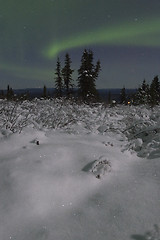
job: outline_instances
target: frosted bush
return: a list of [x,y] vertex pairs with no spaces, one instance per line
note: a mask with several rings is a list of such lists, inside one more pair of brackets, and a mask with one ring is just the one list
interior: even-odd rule
[[5,101],[5,100],[0,102],[0,129],[4,128],[8,129],[12,132],[21,132],[23,128],[30,125],[33,127],[40,129],[46,128],[49,129],[64,129],[72,128],[73,125],[78,125],[79,123],[83,123],[83,127],[87,129],[90,132],[95,130],[97,123],[99,124],[101,113],[104,109],[103,109],[102,105],[96,105],[91,106],[84,104],[79,105],[72,101],[67,100],[63,99],[58,100],[56,99],[47,100],[39,99],[35,99],[32,101],[17,102]]
[[23,128],[30,124],[30,121],[32,117],[32,110],[31,106],[27,106],[29,105],[25,103],[27,102],[9,102],[5,100],[0,102],[1,106],[0,111],[0,128],[3,129],[9,130],[14,133],[15,132],[21,132]]
[[60,99],[51,99],[47,100],[41,99],[35,99],[31,101],[16,102],[4,100],[0,101],[0,126],[1,134],[6,135],[8,131],[12,133],[19,132],[19,133],[26,127],[30,127],[43,130],[44,129],[57,129],[76,134],[83,133],[93,133],[105,135],[109,133],[116,133],[122,136],[122,139],[128,138],[129,143],[127,146],[129,150],[138,152],[139,156],[145,156],[149,157],[152,153],[153,147],[151,143],[156,142],[154,150],[158,152],[160,140],[160,107],[158,106],[152,109],[141,106],[126,106],[120,105],[113,108],[106,107],[102,104],[96,104],[88,105],[83,103],[77,104],[74,100]]
[[112,171],[111,170],[111,165],[110,161],[105,158],[104,156],[101,156],[99,159],[94,161],[91,167],[90,172],[91,172],[97,177],[95,178],[100,178],[108,172]]

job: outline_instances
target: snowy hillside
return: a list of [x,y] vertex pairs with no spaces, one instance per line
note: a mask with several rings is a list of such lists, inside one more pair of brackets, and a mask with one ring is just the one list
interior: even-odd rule
[[160,133],[160,106],[153,109],[148,107],[118,106],[111,108],[99,104],[91,106],[54,100],[35,100],[30,102],[14,103],[1,100],[0,105],[0,217],[0,240],[98,240],[127,240],[131,239],[140,240],[160,240],[160,234]]

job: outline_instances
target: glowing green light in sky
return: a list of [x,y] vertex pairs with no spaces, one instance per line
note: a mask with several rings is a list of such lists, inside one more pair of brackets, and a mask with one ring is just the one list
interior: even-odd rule
[[54,43],[44,50],[44,55],[49,58],[53,58],[57,56],[60,52],[70,49],[78,47],[80,47],[92,44],[92,45],[101,44],[123,45],[142,46],[160,46],[160,39],[153,35],[159,33],[160,33],[160,19],[151,19],[153,20],[144,21],[140,22],[140,21],[135,22],[131,24],[126,24],[110,28],[110,29],[106,27],[106,28],[96,30],[77,36],[73,36],[57,43],[57,42]]
[[12,64],[6,63],[0,63],[0,69],[1,71],[5,71],[9,74],[11,74],[16,77],[19,77],[23,79],[25,78],[29,80],[29,79],[33,80],[37,79],[38,80],[48,81],[51,80],[52,74],[52,70],[46,69],[42,69],[24,66],[20,66]]

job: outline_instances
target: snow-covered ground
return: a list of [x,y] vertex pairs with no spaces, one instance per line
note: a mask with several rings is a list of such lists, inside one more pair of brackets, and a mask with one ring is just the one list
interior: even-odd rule
[[143,106],[139,107],[129,106],[118,106],[111,108],[100,105],[91,106],[72,104],[68,102],[43,100],[36,100],[31,102],[15,103],[0,101],[0,234],[0,240],[107,240],[127,240],[131,239],[142,240],[160,240],[160,157],[160,106],[153,109]]

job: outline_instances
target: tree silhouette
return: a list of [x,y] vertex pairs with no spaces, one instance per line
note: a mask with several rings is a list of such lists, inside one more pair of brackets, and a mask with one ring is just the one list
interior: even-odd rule
[[151,99],[150,94],[150,88],[148,84],[147,84],[145,79],[144,79],[141,86],[139,87],[135,97],[135,103],[138,104],[149,104],[150,102],[150,97]]
[[73,83],[72,74],[74,71],[75,70],[71,69],[71,64],[72,62],[68,53],[66,53],[65,58],[65,65],[63,69],[62,70],[62,77],[64,82],[64,86],[66,91],[66,95],[68,96],[72,93],[73,87]]
[[100,69],[100,61],[97,61],[96,65],[93,64],[93,52],[90,50],[86,51],[88,50],[85,49],[82,56],[81,61],[81,65],[78,71],[78,81],[79,95],[81,99],[86,101],[97,100],[98,96],[98,94],[96,88],[96,80],[98,77]]
[[43,97],[46,98],[47,96],[47,89],[45,85],[44,84],[43,91]]
[[121,90],[120,95],[120,103],[122,104],[126,104],[126,90],[124,86]]
[[55,79],[55,85],[56,93],[56,97],[62,97],[62,92],[63,86],[61,72],[61,64],[59,59],[58,57],[56,66]]
[[158,76],[155,76],[153,80],[152,81],[151,85],[150,86],[150,104],[153,106],[157,104],[158,104],[158,103],[160,99],[160,85]]

